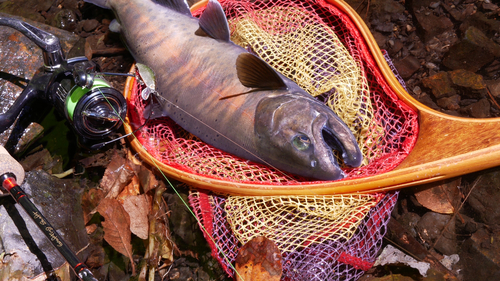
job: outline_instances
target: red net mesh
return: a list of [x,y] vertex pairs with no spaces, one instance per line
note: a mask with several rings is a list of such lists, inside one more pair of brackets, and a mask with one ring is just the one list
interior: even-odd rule
[[[378,197],[377,203],[360,222],[353,235],[348,238],[344,237],[337,239],[326,239],[312,243],[305,243],[291,251],[282,251],[282,257],[283,273],[282,280],[356,280],[367,270],[372,266],[382,245],[382,239],[387,230],[386,226],[393,208],[397,200],[398,192],[381,195],[373,195]],[[236,237],[229,223],[226,203],[228,198],[223,196],[210,194],[205,191],[190,193],[189,200],[195,214],[199,218],[200,228],[205,229],[204,234],[212,250],[212,254],[221,264],[228,275],[234,276],[235,272],[231,265],[234,261],[242,244]],[[274,241],[279,248],[287,248],[286,242]],[[295,239],[297,232],[289,235]]]
[[[289,235],[275,235],[274,240],[283,254],[284,280],[356,280],[372,265],[381,246],[387,223],[397,198],[397,193],[371,195],[351,206],[356,212],[347,219],[327,218],[321,215],[304,212],[306,206],[311,210],[331,206],[336,202],[313,205],[303,198],[290,197],[282,202],[296,200],[301,203],[294,207],[286,204],[287,212],[275,213],[284,205],[277,201],[262,201],[248,208],[261,212],[259,218],[248,211],[245,217],[240,213],[235,214],[234,196],[213,195],[202,191],[191,193],[189,200],[212,249],[212,255],[217,258],[229,275],[233,276],[234,272],[231,266],[244,242],[251,238],[244,236],[263,229],[258,223],[265,221],[277,229],[290,225],[295,228],[311,222],[311,229],[290,231]],[[370,176],[386,172],[397,166],[409,153],[415,144],[418,133],[418,122],[416,112],[399,100],[393,89],[386,82],[360,33],[350,18],[323,0],[280,0],[276,1],[262,0],[220,0],[230,21],[256,10],[260,11],[279,6],[279,11],[294,11],[298,15],[306,13],[332,30],[348,52],[362,76],[361,94],[366,94],[358,105],[361,111],[369,112],[363,118],[353,117],[354,128],[348,124],[363,150],[365,161],[360,168],[343,168],[348,179]],[[278,171],[264,165],[250,163],[209,146],[185,131],[168,118],[146,121],[142,114],[148,110],[148,102],[141,99],[142,84],[135,81],[133,92],[129,100],[129,116],[134,130],[146,123],[136,134],[143,146],[153,157],[167,165],[191,173],[229,181],[257,184],[309,184],[308,180]],[[318,94],[310,93],[327,104],[337,99],[338,90]],[[290,26],[277,17],[273,21],[273,28],[287,30]],[[315,223],[320,220],[331,223],[314,232],[317,228]],[[368,124],[368,130],[358,130],[355,122]],[[241,202],[250,204],[255,202],[256,198],[246,197]],[[339,204],[349,206],[350,202],[346,196]],[[294,247],[290,248],[287,238],[294,240]],[[306,237],[302,240],[296,236],[306,232]],[[203,11],[198,9],[194,16],[199,16]],[[352,195],[351,199],[360,199],[358,195]],[[347,210],[342,214],[354,212]],[[317,196],[318,201],[325,199]],[[279,69],[280,65],[272,65]]]
[[[414,146],[418,132],[418,122],[416,112],[399,100],[392,88],[385,81],[362,37],[350,18],[323,0],[313,1],[306,0],[298,2],[290,1],[245,1],[224,0],[220,1],[229,19],[234,18],[253,10],[266,9],[272,6],[292,7],[309,13],[332,29],[360,68],[369,89],[369,101],[373,110],[370,116],[371,129],[363,131],[362,137],[358,134],[358,140],[362,140],[361,147],[366,150],[364,165],[358,168],[343,168],[346,174],[346,179],[364,177],[386,172],[397,166],[408,154]],[[168,118],[146,121],[143,116],[148,104],[141,97],[140,92],[143,86],[139,83],[135,83],[133,92],[129,100],[129,116],[133,129],[139,128],[142,124],[147,123],[136,135],[147,151],[156,159],[172,167],[191,173],[225,180],[256,184],[307,184],[308,180],[281,172],[264,165],[251,163],[223,152],[204,143],[181,128]],[[331,99],[330,92],[316,97],[326,103]],[[276,27],[288,28],[279,24],[279,19],[276,19]],[[200,14],[203,10],[195,11],[195,16]]]

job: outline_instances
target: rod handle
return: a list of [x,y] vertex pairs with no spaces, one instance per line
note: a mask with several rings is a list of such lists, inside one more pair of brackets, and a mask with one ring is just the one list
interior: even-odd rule
[[12,173],[15,175],[17,183],[20,184],[24,181],[25,173],[23,168],[20,163],[15,160],[7,151],[3,146],[0,146],[0,176],[7,173]]

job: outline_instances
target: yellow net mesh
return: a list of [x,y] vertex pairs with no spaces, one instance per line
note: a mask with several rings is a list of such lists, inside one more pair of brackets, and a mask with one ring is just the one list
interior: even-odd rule
[[306,248],[313,244],[342,239],[347,242],[354,234],[359,225],[370,209],[378,203],[380,196],[370,195],[334,195],[332,196],[269,196],[265,197],[245,196],[228,196],[225,205],[226,217],[234,235],[242,245],[258,236],[264,236],[274,241],[282,252],[293,252],[300,248]]
[[373,111],[368,84],[360,65],[354,59],[331,28],[311,14],[294,7],[275,6],[267,9],[249,12],[242,16],[229,20],[230,29],[233,30],[231,40],[242,47],[249,48],[281,73],[291,79],[313,96],[318,96],[327,93],[326,103],[346,124],[356,137],[364,158],[363,166],[375,155],[367,155],[374,150],[371,149],[384,134],[383,128],[373,122]]

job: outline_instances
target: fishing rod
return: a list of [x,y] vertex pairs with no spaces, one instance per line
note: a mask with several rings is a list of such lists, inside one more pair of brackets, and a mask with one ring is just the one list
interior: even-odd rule
[[20,164],[0,145],[0,158],[2,159],[0,162],[0,180],[4,189],[14,198],[17,203],[21,205],[31,218],[53,245],[65,259],[80,279],[84,281],[97,281],[97,280],[87,266],[82,262],[80,260],[41,212],[33,203],[19,185],[18,182],[22,183],[24,179],[24,170]]

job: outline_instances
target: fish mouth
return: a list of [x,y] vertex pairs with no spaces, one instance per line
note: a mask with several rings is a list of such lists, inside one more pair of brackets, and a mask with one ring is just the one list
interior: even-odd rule
[[[318,110],[317,116],[313,122],[313,134],[317,142],[315,155],[319,165],[317,165],[314,174],[315,178],[326,180],[338,180],[344,178],[345,175],[338,163],[337,159],[342,160],[345,165],[352,167],[357,167],[361,165],[363,158],[356,139],[348,127],[338,116],[333,113]],[[339,157],[335,156],[334,152],[338,152]]]
[[[356,167],[360,166],[363,159],[362,155],[356,142],[352,143],[354,138],[340,139],[346,135],[340,135],[333,131],[326,126],[322,130],[322,136],[324,141],[332,150],[340,152],[340,156],[346,165],[352,167]],[[336,162],[332,151],[331,158]]]

